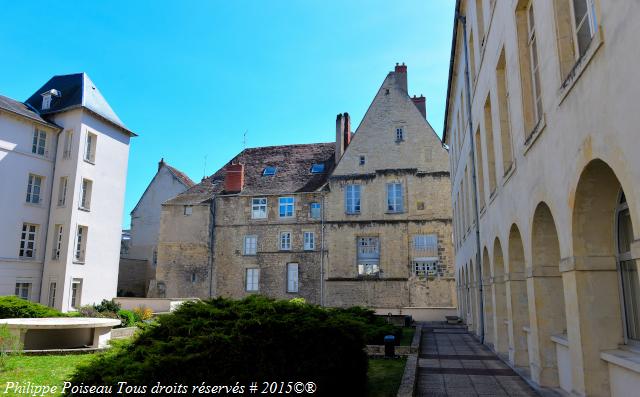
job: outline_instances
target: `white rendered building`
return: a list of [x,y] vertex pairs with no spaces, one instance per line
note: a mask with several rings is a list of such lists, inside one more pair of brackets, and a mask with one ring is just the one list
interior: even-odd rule
[[53,77],[24,103],[0,95],[0,231],[0,295],[15,295],[66,311],[116,296],[121,229],[130,137],[137,136],[123,124],[85,73]]

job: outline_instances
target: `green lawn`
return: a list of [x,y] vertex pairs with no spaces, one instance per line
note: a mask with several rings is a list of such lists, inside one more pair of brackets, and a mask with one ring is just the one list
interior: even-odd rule
[[415,334],[415,327],[403,327],[403,331],[402,336],[400,339],[400,341],[399,345],[404,346],[410,346],[412,342],[414,334]]
[[369,359],[369,363],[367,387],[367,397],[389,397],[396,396],[405,369],[406,358],[390,359]]
[[0,394],[9,396],[14,395],[10,391],[6,394],[4,394],[7,382],[19,382],[23,384],[27,382],[38,385],[58,386],[58,391],[61,391],[64,381],[68,380],[78,365],[87,363],[97,356],[93,354],[83,354],[81,355],[58,355],[36,356],[13,356],[8,359],[8,363],[5,370],[0,370]]

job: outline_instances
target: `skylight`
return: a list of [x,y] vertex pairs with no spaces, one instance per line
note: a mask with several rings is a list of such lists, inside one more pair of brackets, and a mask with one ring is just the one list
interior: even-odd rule
[[325,171],[325,164],[323,163],[316,163],[312,165],[311,169],[311,173],[315,174],[320,173],[324,173]]
[[272,166],[268,166],[264,168],[263,171],[262,175],[265,176],[271,176],[275,175],[276,171],[277,171],[277,167]]

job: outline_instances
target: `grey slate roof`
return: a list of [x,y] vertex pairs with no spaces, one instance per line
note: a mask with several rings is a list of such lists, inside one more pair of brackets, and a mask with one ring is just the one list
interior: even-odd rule
[[[216,194],[224,194],[224,180],[226,172],[226,167],[233,163],[239,163],[244,165],[244,186],[240,195],[280,194],[316,191],[324,185],[334,167],[335,153],[335,143],[318,143],[312,144],[287,145],[245,149],[214,174],[208,177],[183,193],[165,203],[178,205],[203,203],[209,201]],[[314,163],[325,163],[325,172],[320,174],[313,174],[309,171]],[[263,169],[268,166],[276,166],[277,170],[275,176],[262,176]]]
[[23,103],[4,96],[0,95],[0,108],[5,110],[28,118],[40,123],[42,123],[59,129],[60,127],[46,120],[39,114]]
[[[119,118],[86,73],[78,73],[76,74],[62,75],[54,76],[31,96],[27,99],[26,103],[43,115],[53,114],[59,112],[79,107],[83,107],[88,109],[96,114],[134,135],[124,124]],[[52,97],[50,108],[46,110],[42,110],[42,93],[54,89],[60,91],[61,97]]]

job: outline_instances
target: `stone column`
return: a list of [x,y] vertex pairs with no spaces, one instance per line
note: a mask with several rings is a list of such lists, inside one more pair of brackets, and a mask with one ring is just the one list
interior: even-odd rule
[[509,348],[509,360],[511,364],[517,367],[529,367],[529,362],[527,334],[522,328],[529,325],[529,318],[526,279],[523,272],[512,272],[505,275],[505,284],[507,303],[507,316],[509,320],[508,330]]
[[494,315],[493,330],[494,350],[500,355],[506,358],[508,354],[508,349],[509,343],[508,339],[507,324],[506,296],[505,287],[504,276],[495,276],[491,278],[492,290],[492,304]]
[[484,320],[485,334],[484,341],[490,348],[495,349],[494,326],[493,294],[493,290],[490,276],[483,279],[483,292],[484,314]]

